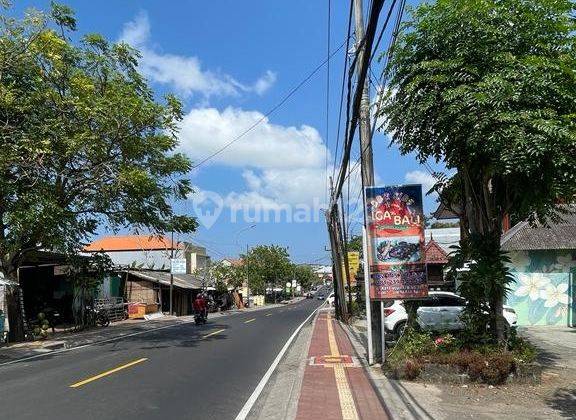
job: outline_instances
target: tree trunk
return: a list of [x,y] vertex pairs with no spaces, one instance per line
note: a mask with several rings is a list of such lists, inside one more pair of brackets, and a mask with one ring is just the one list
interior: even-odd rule
[[10,342],[20,342],[25,340],[25,330],[23,314],[20,304],[20,293],[22,292],[20,288],[16,286],[9,286],[6,298],[9,326],[10,329],[8,337]]
[[493,274],[492,293],[486,298],[489,305],[490,325],[494,340],[499,344],[503,344],[505,340],[505,321],[503,317],[503,306],[505,295],[505,269],[500,270],[501,266],[500,259],[500,241],[502,230],[502,223],[503,213],[496,203],[497,185],[493,180],[479,169],[472,173],[466,165],[461,168],[463,184],[465,208],[466,226],[469,230],[470,236],[477,239],[476,248],[478,262],[482,261],[490,264],[497,269]]

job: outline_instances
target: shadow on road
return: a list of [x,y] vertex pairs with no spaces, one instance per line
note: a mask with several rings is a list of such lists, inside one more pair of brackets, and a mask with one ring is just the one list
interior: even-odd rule
[[576,411],[576,388],[560,388],[555,392],[553,396],[546,401],[549,406],[556,410],[560,413],[567,418],[574,418]]

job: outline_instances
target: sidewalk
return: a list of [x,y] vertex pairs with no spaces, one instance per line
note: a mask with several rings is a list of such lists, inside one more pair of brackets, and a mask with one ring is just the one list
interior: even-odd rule
[[[0,346],[0,365],[14,362],[18,360],[33,357],[44,354],[101,342],[117,339],[124,337],[142,334],[157,329],[170,327],[176,325],[194,322],[194,315],[180,317],[166,316],[152,320],[126,320],[111,324],[109,327],[92,329],[83,331],[58,333],[46,340],[39,341],[18,343]],[[263,306],[213,313],[209,314],[210,319],[219,318],[236,314],[269,309],[285,306],[287,304],[272,304]],[[297,298],[288,302],[288,304],[296,303],[300,300]]]
[[308,362],[305,368],[296,416],[297,420],[328,419],[389,419],[388,414],[381,401],[371,385],[368,375],[356,357],[350,340],[341,326],[333,317],[331,310],[321,310],[316,319],[307,355]]

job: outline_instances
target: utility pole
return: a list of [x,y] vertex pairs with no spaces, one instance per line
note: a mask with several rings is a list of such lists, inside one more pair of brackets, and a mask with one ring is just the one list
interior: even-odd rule
[[[363,191],[363,202],[365,207],[366,203],[364,188],[374,185],[374,171],[373,166],[372,137],[370,121],[370,95],[368,81],[366,77],[362,90],[359,113],[359,129],[361,152],[361,175]],[[383,323],[379,316],[381,311],[376,302],[372,303],[368,297],[366,300],[366,307],[367,327],[369,339],[368,358],[370,362],[374,360],[374,354],[384,354],[384,348],[380,348],[380,344],[383,340],[379,337],[384,337],[384,332],[381,327]],[[371,51],[366,51],[364,40],[365,36],[365,32],[363,14],[363,4],[362,0],[354,0],[354,6],[357,58],[356,71],[360,73],[365,54],[371,54]],[[369,260],[370,245],[368,241],[364,241],[364,263],[366,267]],[[364,271],[365,275],[365,288],[369,292],[370,278],[370,271],[368,266]],[[379,305],[384,305],[381,301]]]
[[250,294],[249,277],[248,258],[249,246],[250,245],[246,244],[246,256],[245,260],[246,274],[247,297],[247,306],[250,307]]
[[173,316],[173,268],[172,266],[174,258],[174,233],[172,230],[171,235],[171,256],[170,275],[170,279],[169,300],[169,314]]

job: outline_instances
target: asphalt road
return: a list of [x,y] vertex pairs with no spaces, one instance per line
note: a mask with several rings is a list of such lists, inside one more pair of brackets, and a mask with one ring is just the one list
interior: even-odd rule
[[292,305],[210,319],[206,325],[182,324],[136,336],[0,367],[0,419],[124,419],[234,419],[292,333],[322,302],[308,299]]

